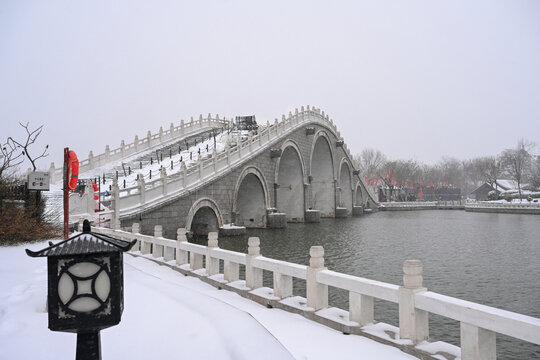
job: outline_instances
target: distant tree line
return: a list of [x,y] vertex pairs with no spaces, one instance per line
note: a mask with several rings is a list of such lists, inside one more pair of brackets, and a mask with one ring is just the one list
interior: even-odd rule
[[517,182],[520,199],[522,195],[522,186],[527,183],[531,189],[540,189],[540,155],[534,154],[535,144],[524,139],[520,139],[514,148],[505,149],[498,155],[479,157],[463,160],[450,157],[444,157],[435,164],[426,164],[410,159],[399,159],[395,160],[389,159],[381,151],[368,148],[353,157],[368,186],[398,188],[422,186],[432,186],[437,187],[441,186],[454,187],[462,189],[462,194],[466,195],[484,182],[495,187],[497,179],[509,179]]

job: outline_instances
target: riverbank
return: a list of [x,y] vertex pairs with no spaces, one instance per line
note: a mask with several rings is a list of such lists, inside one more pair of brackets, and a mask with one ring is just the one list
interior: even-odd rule
[[527,202],[519,203],[514,202],[510,203],[504,202],[466,202],[468,203],[457,201],[442,201],[438,202],[435,201],[431,202],[399,202],[381,203],[378,211],[405,211],[428,210],[464,210],[470,212],[501,213],[514,214],[523,214],[540,215],[540,203]]

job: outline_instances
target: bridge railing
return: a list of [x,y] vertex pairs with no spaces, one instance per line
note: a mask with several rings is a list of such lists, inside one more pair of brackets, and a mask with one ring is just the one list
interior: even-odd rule
[[[218,114],[214,119],[209,113],[208,118],[203,119],[202,114],[197,121],[192,118],[190,122],[181,121],[180,125],[176,126],[171,123],[170,127],[164,131],[162,126],[157,133],[153,134],[149,130],[146,137],[140,138],[136,135],[133,142],[126,144],[123,139],[118,148],[112,149],[107,145],[104,152],[95,156],[91,150],[87,159],[79,160],[79,172],[82,173],[104,165],[110,162],[120,160],[125,157],[133,155],[157,147],[162,146],[171,141],[192,135],[199,132],[203,129],[208,128],[223,127],[230,124],[229,120],[225,119],[220,119]],[[62,167],[56,169],[53,162],[51,165],[50,170],[51,177],[51,181],[54,182],[62,179]]]
[[[339,139],[340,134],[335,125],[320,109],[310,108],[308,106],[306,110],[296,111],[295,115],[289,114],[288,118],[283,117],[281,122],[276,119],[273,124],[268,123],[258,134],[253,135],[231,147],[227,146],[219,153],[213,152],[208,159],[199,158],[196,163],[187,168],[184,167],[179,176],[167,178],[160,177],[146,182],[143,186],[139,184],[119,190],[120,191],[118,208],[120,212],[119,216],[126,216],[136,212],[138,208],[146,204],[155,204],[164,200],[163,195],[176,195],[183,191],[197,186],[204,182],[229,170],[231,166],[246,160],[260,153],[291,131],[307,123],[318,123],[330,128]],[[352,162],[352,157],[348,149],[344,146],[344,151]],[[138,187],[138,191],[133,190]]]
[[[496,332],[535,344],[540,344],[540,319],[466,301],[432,292],[423,287],[421,262],[417,260],[406,260],[403,266],[403,285],[396,285],[331,271],[324,266],[324,249],[320,246],[311,246],[308,266],[267,258],[260,254],[259,238],[248,238],[248,254],[218,248],[218,233],[209,233],[208,246],[187,243],[186,229],[180,228],[177,232],[177,240],[163,239],[161,226],[154,227],[154,236],[141,235],[139,224],[134,223],[131,232],[93,227],[93,231],[108,234],[127,240],[139,239],[132,252],[139,254],[198,275],[211,278],[235,288],[256,294],[268,294],[268,298],[310,313],[321,316],[328,307],[328,286],[349,292],[349,310],[340,309],[348,326],[367,331],[374,322],[374,298],[398,304],[399,331],[395,331],[396,338],[409,340],[409,345],[418,345],[429,338],[428,314],[432,313],[460,322],[461,336],[461,359],[496,359]],[[304,280],[306,284],[306,298],[293,295],[293,278]],[[273,272],[273,289],[268,293],[263,291],[263,270]],[[240,280],[239,265],[245,266],[245,278]],[[218,271],[223,260],[223,275]],[[78,226],[82,230],[82,220]]]

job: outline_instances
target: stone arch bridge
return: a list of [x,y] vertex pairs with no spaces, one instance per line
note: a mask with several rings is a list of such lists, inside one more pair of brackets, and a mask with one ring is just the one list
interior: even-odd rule
[[[307,106],[271,123],[261,126],[257,134],[252,134],[234,146],[227,146],[220,152],[215,151],[205,159],[201,157],[191,168],[183,166],[179,174],[168,177],[164,170],[155,180],[147,181],[142,177],[135,186],[120,188],[114,183],[112,190],[114,215],[113,227],[129,228],[133,222],[140,223],[142,233],[152,233],[155,225],[163,225],[163,235],[174,238],[177,229],[183,227],[197,234],[204,234],[232,224],[248,227],[285,227],[288,222],[318,222],[321,217],[344,217],[361,214],[365,208],[374,208],[378,205],[375,196],[367,187],[354,166],[351,155],[333,121],[319,109]],[[207,120],[200,118],[199,123],[217,121],[209,116]],[[174,128],[171,124],[171,137]]]

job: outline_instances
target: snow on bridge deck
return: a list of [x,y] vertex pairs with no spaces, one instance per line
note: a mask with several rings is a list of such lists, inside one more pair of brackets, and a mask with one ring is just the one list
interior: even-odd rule
[[[144,259],[125,255],[125,308],[120,325],[102,331],[102,350],[104,359],[292,359],[415,359],[397,349],[359,336],[349,336],[310,321],[300,316],[277,309],[268,309],[227,290],[219,290],[195,278],[179,276],[177,272]],[[0,248],[0,343],[2,347],[0,359],[74,359],[76,338],[73,334],[48,331],[45,305],[47,288],[45,259],[28,258],[24,252],[24,248],[41,249],[45,243],[38,243],[30,245]]]

